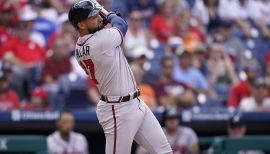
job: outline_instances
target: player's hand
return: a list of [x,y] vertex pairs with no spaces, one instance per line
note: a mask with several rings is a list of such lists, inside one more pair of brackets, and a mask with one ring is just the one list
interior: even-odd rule
[[[106,9],[102,8],[101,13],[103,16],[103,17],[107,17],[107,16],[109,13]],[[91,0],[91,3],[92,1],[95,5],[99,7],[103,7],[103,6],[99,4],[96,0]]]
[[106,26],[108,24],[107,17],[105,17],[101,12],[100,14],[103,19],[103,21],[102,21],[104,26]]

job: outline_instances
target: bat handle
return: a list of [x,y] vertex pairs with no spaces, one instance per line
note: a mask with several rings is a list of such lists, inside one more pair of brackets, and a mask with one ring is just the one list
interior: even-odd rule
[[[105,17],[107,17],[109,14],[109,12],[104,8],[102,8],[100,13]],[[98,0],[95,0],[95,2],[97,6],[102,6],[96,1]]]
[[103,7],[100,13],[104,16],[107,17],[109,14],[109,12],[105,9]]

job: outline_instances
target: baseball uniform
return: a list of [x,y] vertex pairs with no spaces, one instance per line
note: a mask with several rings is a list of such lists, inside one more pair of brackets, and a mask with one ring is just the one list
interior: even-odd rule
[[59,132],[57,131],[55,131],[55,132],[48,136],[47,138],[47,142],[48,150],[50,154],[88,154],[88,144],[86,139],[83,135],[79,133],[73,132],[70,133],[70,137],[69,141],[66,141],[62,139]]
[[[112,24],[112,28],[104,28],[92,34],[88,34],[83,36],[78,39],[75,51],[75,56],[81,66],[89,76],[96,84],[102,97],[97,106],[97,116],[106,136],[106,154],[130,154],[133,140],[134,140],[148,150],[152,154],[172,154],[171,148],[157,120],[149,108],[145,105],[143,101],[138,98],[139,93],[131,70],[121,48],[121,45],[123,41],[123,35],[127,29],[127,24],[123,19],[115,14],[113,14],[108,16],[108,21]],[[123,29],[121,31],[121,25]]]
[[[106,137],[106,154],[130,154],[132,143],[134,139],[140,144],[146,148],[149,152],[153,153],[164,154],[171,153],[171,149],[167,140],[158,122],[151,111],[144,103],[144,102],[138,99],[131,99],[130,101],[117,103],[109,103],[112,102],[118,102],[121,96],[131,95],[138,90],[133,76],[126,59],[120,46],[123,40],[122,33],[115,27],[107,29],[103,29],[93,34],[90,34],[79,38],[76,48],[76,57],[78,61],[92,80],[94,80],[101,94],[107,97],[108,101],[100,101],[97,106],[97,115]],[[102,42],[108,42],[105,44]]]
[[[191,154],[195,152],[193,151],[198,151],[198,138],[195,132],[191,129],[187,127],[182,126],[178,128],[178,129],[175,137],[169,137],[167,134],[167,138],[173,150],[173,154]],[[149,154],[144,148],[140,147],[139,148],[137,151],[137,154]],[[164,129],[165,133],[166,135],[166,129]]]

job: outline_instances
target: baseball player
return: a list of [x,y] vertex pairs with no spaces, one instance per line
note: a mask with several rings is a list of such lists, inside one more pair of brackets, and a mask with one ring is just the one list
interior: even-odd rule
[[50,154],[88,154],[88,144],[86,139],[82,134],[72,131],[72,130],[74,126],[74,117],[72,113],[65,111],[60,114],[56,124],[57,124],[58,130],[53,133],[47,137],[47,142],[48,150]]
[[[101,95],[101,98],[97,106],[97,116],[105,134],[106,138],[106,154],[130,154],[133,140],[140,144],[152,154],[171,154],[172,152],[171,148],[157,120],[149,108],[145,105],[143,101],[138,98],[140,94],[129,66],[121,48],[122,43],[128,27],[126,21],[116,14],[112,12],[108,12],[95,1],[93,0],[83,0],[73,5],[69,12],[69,20],[79,33],[80,35],[77,42],[75,52],[75,57],[81,66],[89,76],[96,84]],[[110,28],[104,28],[104,21],[106,21],[113,26]]]
[[[188,127],[179,125],[180,123],[179,116],[180,116],[178,112],[176,107],[170,107],[165,110],[164,117],[164,131],[167,138],[173,150],[173,154],[199,154],[198,138],[194,130]],[[150,153],[146,152],[144,148],[140,147],[139,147],[136,153],[137,154],[148,154]]]

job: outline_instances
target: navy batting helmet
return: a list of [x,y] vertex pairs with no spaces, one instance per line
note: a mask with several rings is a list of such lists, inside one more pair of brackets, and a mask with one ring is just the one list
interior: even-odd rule
[[178,107],[167,107],[164,112],[164,118],[166,119],[175,118],[179,118],[180,116],[180,114],[177,108]]
[[94,16],[100,12],[102,8],[101,6],[97,6],[95,2],[96,1],[90,0],[83,0],[79,2],[78,2],[73,5],[69,11],[69,20],[74,27],[77,28],[78,28],[77,24],[81,21],[82,21],[90,17]]

